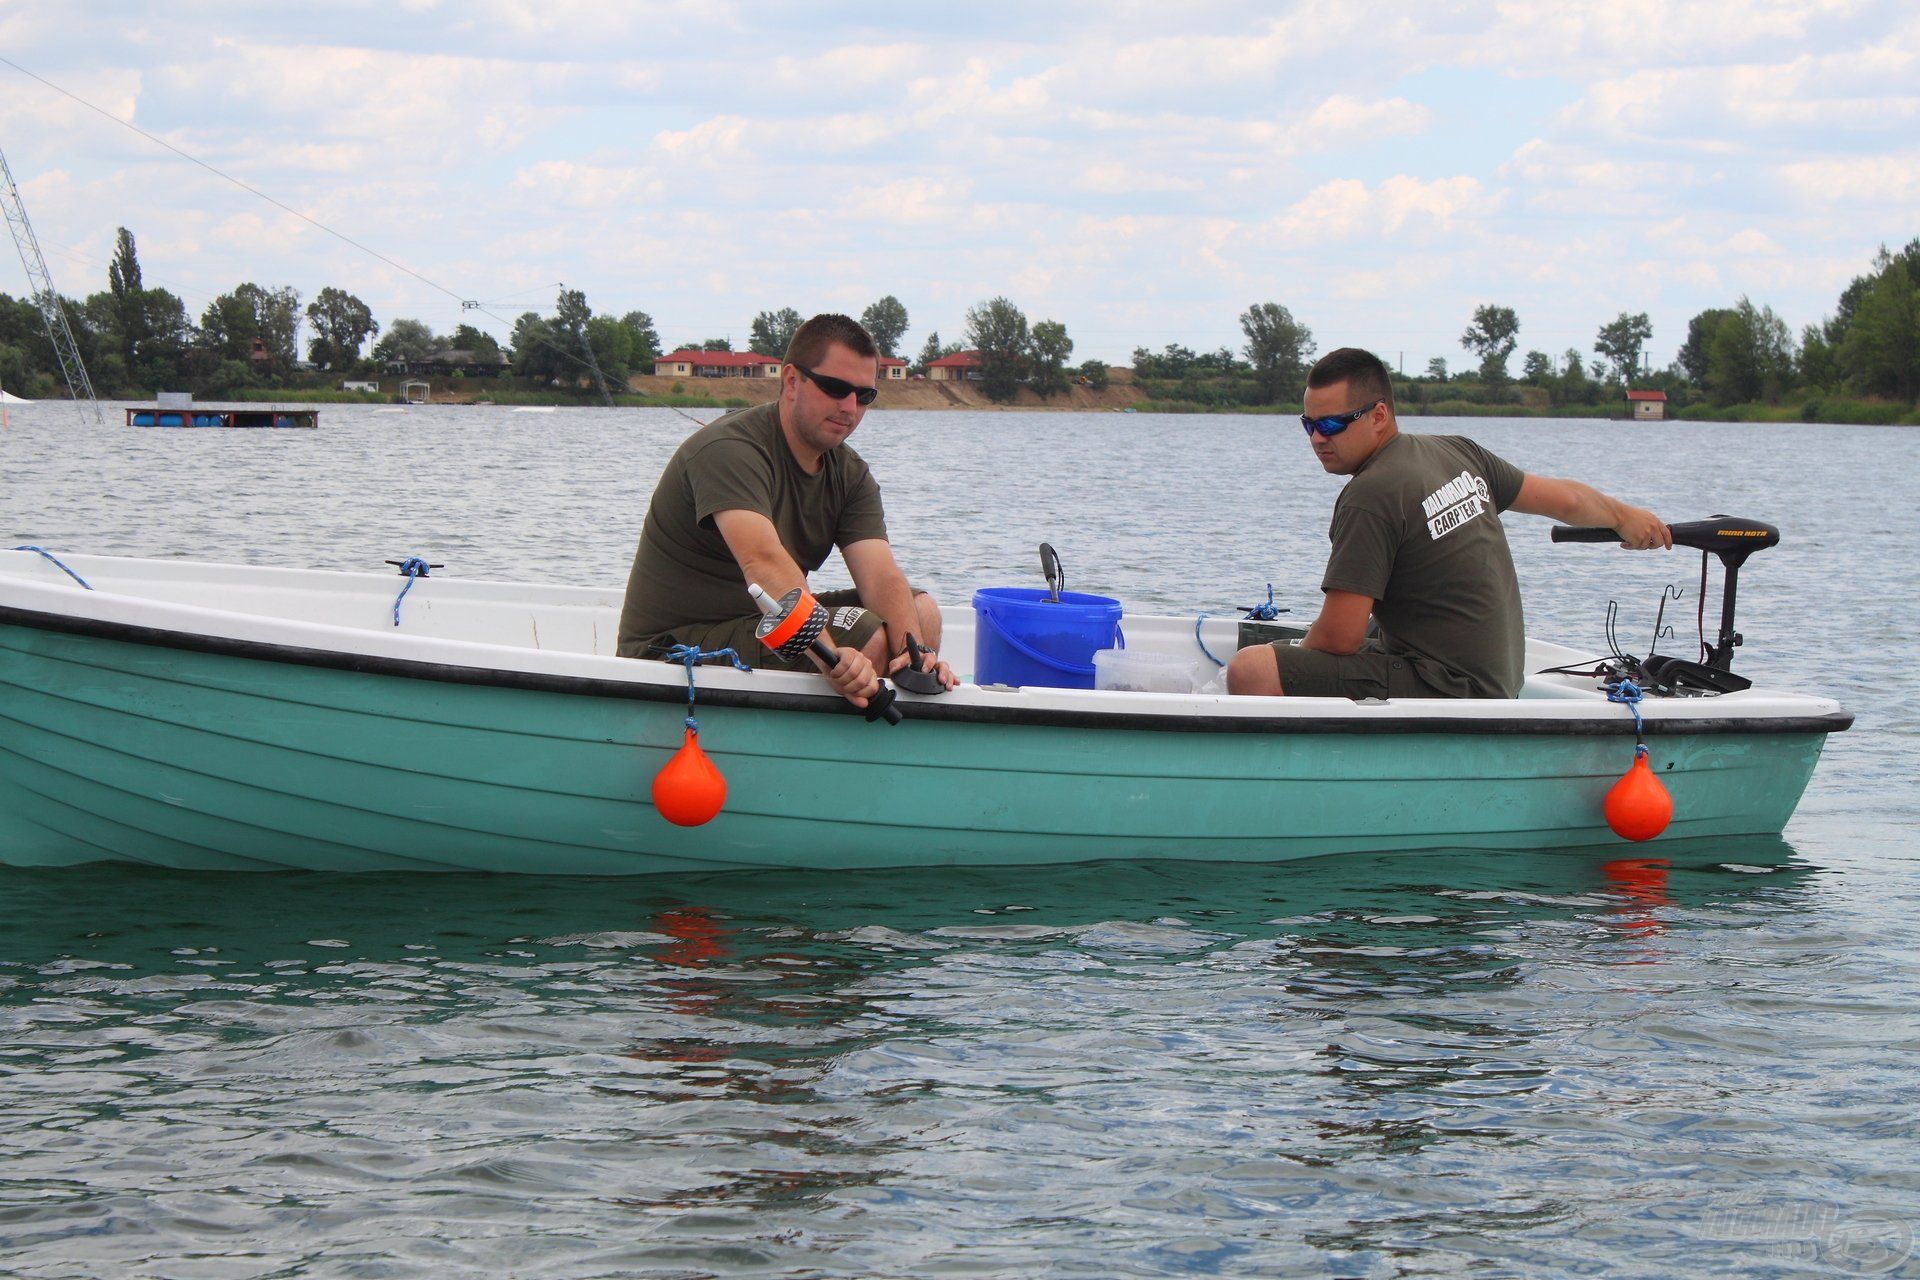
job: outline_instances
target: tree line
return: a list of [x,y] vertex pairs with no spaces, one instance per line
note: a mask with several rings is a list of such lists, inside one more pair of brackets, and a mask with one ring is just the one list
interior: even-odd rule
[[[551,313],[525,312],[515,320],[507,346],[468,323],[442,336],[420,319],[398,318],[383,333],[366,302],[340,287],[324,287],[303,310],[298,290],[246,282],[212,300],[195,323],[177,295],[145,285],[133,233],[120,227],[105,289],[79,301],[61,300],[96,389],[108,396],[140,396],[161,388],[216,395],[374,375],[393,365],[495,372],[543,387],[589,387],[595,377],[622,387],[666,352],[654,320],[643,311],[595,315],[582,291],[561,287]],[[1694,315],[1673,364],[1654,370],[1644,356],[1654,332],[1647,313],[1622,313],[1597,329],[1591,352],[1527,350],[1517,379],[1509,370],[1522,330],[1516,310],[1496,303],[1475,307],[1459,341],[1472,363],[1455,374],[1441,356],[1404,381],[1414,403],[1519,404],[1543,396],[1551,407],[1599,406],[1630,384],[1663,390],[1679,405],[1779,404],[1794,394],[1867,396],[1909,405],[1920,399],[1920,237],[1894,253],[1882,246],[1869,268],[1841,291],[1833,314],[1794,335],[1771,308],[1744,298]],[[1134,378],[1156,400],[1221,407],[1297,404],[1316,349],[1313,333],[1282,304],[1262,301],[1239,316],[1244,345],[1199,352],[1178,343],[1132,351]],[[1024,386],[1046,399],[1079,382],[1103,389],[1110,370],[1098,359],[1071,365],[1074,342],[1059,320],[1030,321],[1015,303],[1001,295],[967,309],[963,342],[947,343],[931,331],[909,364],[914,373],[963,350],[978,352],[980,388],[994,401],[1011,402]],[[0,294],[0,385],[36,397],[58,395],[58,365],[33,302]],[[910,316],[898,298],[887,294],[859,316],[885,355],[901,359]],[[787,307],[758,313],[747,327],[747,349],[779,359],[804,316]],[[679,344],[696,349],[733,350],[728,336]],[[299,359],[302,326],[307,330],[306,361]]]
[[[1622,313],[1598,328],[1590,354],[1574,347],[1557,356],[1538,349],[1526,351],[1517,380],[1510,370],[1522,325],[1514,309],[1493,303],[1476,307],[1459,340],[1472,363],[1453,373],[1444,357],[1432,357],[1423,372],[1401,378],[1412,404],[1519,405],[1529,400],[1521,388],[1532,387],[1552,407],[1600,408],[1617,402],[1628,385],[1661,390],[1680,406],[1781,405],[1789,396],[1865,396],[1910,406],[1920,397],[1920,242],[1919,237],[1895,254],[1882,246],[1869,269],[1841,292],[1834,314],[1794,336],[1773,309],[1743,297],[1730,307],[1708,308],[1692,318],[1675,361],[1656,370],[1644,356],[1654,331],[1647,313]],[[1133,350],[1134,377],[1153,397],[1170,402],[1225,407],[1299,403],[1315,349],[1312,332],[1285,307],[1272,302],[1253,305],[1239,318],[1246,345],[1201,353],[1175,342],[1156,352],[1143,347]]]

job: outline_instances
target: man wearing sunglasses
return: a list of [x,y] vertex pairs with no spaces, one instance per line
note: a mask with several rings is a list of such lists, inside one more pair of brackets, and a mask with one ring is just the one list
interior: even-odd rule
[[1524,678],[1524,630],[1519,585],[1498,513],[1507,510],[1547,516],[1566,523],[1613,528],[1628,548],[1671,547],[1671,532],[1652,512],[1628,505],[1576,481],[1527,474],[1465,437],[1403,434],[1398,430],[1390,378],[1384,364],[1367,351],[1347,347],[1327,354],[1309,372],[1301,422],[1316,457],[1329,474],[1351,477],[1337,499],[1328,533],[1333,547],[1322,581],[1323,608],[1303,639],[1243,648],[1228,665],[1230,693],[1361,698],[1516,697]]
[[659,657],[677,643],[707,650],[731,647],[748,665],[792,669],[789,661],[760,645],[754,633],[760,616],[745,587],[754,582],[776,598],[799,586],[839,547],[854,589],[814,593],[830,617],[825,641],[840,652],[840,662],[825,673],[838,691],[861,708],[878,688],[878,677],[908,665],[908,636],[923,653],[918,669],[933,671],[949,689],[958,681],[936,654],[942,627],[933,598],[910,588],[890,550],[880,492],[864,461],[845,443],[877,395],[878,349],[865,328],[847,316],[828,314],[809,319],[795,334],[786,353],[777,401],[725,415],[687,437],[664,469],[649,506],[627,587],[617,645],[621,657]]

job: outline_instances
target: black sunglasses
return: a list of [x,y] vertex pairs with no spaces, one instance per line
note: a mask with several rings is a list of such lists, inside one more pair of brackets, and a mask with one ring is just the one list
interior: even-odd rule
[[1303,415],[1300,420],[1309,437],[1317,431],[1322,437],[1331,437],[1342,432],[1355,421],[1369,413],[1384,401],[1377,400],[1362,408],[1343,414],[1314,418]]
[[870,405],[877,398],[878,388],[873,386],[859,386],[841,379],[818,373],[794,363],[794,368],[807,379],[811,381],[830,399],[840,400],[852,395],[860,406]]

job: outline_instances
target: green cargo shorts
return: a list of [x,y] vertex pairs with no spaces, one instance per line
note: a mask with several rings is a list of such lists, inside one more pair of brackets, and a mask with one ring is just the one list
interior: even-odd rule
[[[692,624],[649,639],[643,653],[647,658],[662,658],[676,644],[690,644],[705,652],[731,647],[750,668],[816,671],[809,658],[792,662],[761,644],[755,634],[761,618],[756,615],[714,623]],[[837,645],[863,648],[885,624],[880,615],[861,606],[857,589],[851,588],[815,593],[816,602],[828,612],[827,630]]]
[[1341,655],[1303,648],[1293,641],[1277,641],[1272,644],[1279,669],[1281,687],[1285,695],[1339,697],[1357,700],[1372,698],[1434,698],[1448,696],[1427,685],[1403,658],[1390,654],[1369,639],[1355,654]]

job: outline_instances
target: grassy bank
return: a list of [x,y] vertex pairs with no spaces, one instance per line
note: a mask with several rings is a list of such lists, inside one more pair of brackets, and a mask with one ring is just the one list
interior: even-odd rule
[[1693,405],[1679,410],[1674,416],[1684,420],[1760,423],[1817,423],[1863,425],[1920,425],[1920,407],[1880,401],[1865,401],[1834,397],[1813,397],[1802,401],[1778,405],[1746,404],[1729,406]]

